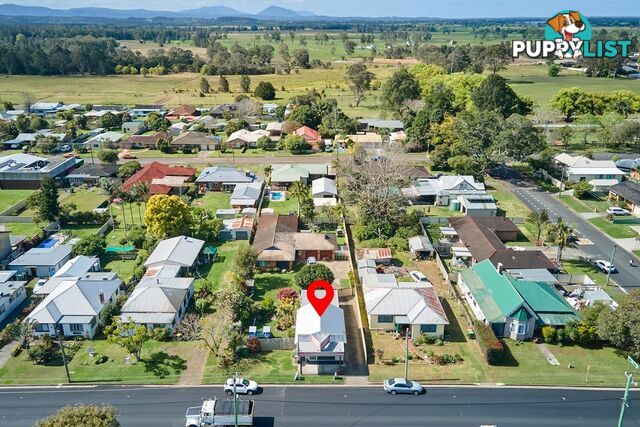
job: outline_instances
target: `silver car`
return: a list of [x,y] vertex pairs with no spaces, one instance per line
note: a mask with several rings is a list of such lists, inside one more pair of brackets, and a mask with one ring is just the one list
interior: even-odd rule
[[394,378],[383,381],[383,387],[386,392],[393,395],[398,394],[411,394],[418,395],[423,392],[423,387],[418,382],[412,381],[407,380],[403,378]]

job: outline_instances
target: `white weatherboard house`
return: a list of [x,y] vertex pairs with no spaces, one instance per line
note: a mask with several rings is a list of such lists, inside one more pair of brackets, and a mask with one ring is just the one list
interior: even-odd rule
[[459,196],[469,196],[482,195],[486,194],[485,184],[476,181],[473,176],[453,176],[443,175],[436,179],[432,178],[419,179],[413,182],[411,186],[401,190],[403,195],[408,199],[417,204],[427,204],[444,206],[448,206],[451,200],[455,199]]
[[335,181],[326,177],[322,177],[312,181],[312,194],[313,198],[333,198],[338,196],[337,187]]
[[203,247],[204,241],[190,237],[184,236],[179,236],[170,239],[162,240],[150,255],[144,265],[147,268],[166,265],[171,265],[180,267],[181,273],[186,273],[194,266]]
[[585,181],[592,185],[595,190],[601,190],[617,184],[621,182],[626,173],[617,168],[615,163],[611,160],[595,160],[582,156],[572,156],[563,152],[554,157],[556,164],[563,168],[564,179],[570,182],[576,182]]
[[333,299],[322,316],[319,316],[314,307],[309,303],[306,291],[301,291],[301,307],[297,310],[295,332],[296,356],[300,369],[300,374],[333,374],[344,365],[345,347],[347,342],[344,315],[344,311],[338,305],[338,295],[335,291]]
[[48,281],[41,285],[35,285],[33,295],[44,297],[53,291],[58,284],[65,280],[82,278],[87,279],[102,280],[103,277],[117,277],[117,273],[101,273],[93,274],[100,270],[100,261],[98,257],[77,256],[64,264]]
[[262,192],[263,182],[261,181],[257,181],[253,183],[246,183],[236,185],[231,196],[230,205],[235,208],[256,207],[260,198]]
[[0,323],[4,321],[26,298],[27,294],[25,289],[26,281],[15,281],[15,271],[2,271],[0,274]]
[[10,263],[9,264],[9,269],[14,270],[21,274],[25,274],[27,278],[38,277],[52,277],[71,257],[72,246],[68,245],[60,245],[60,246],[49,248],[33,248],[28,251]]
[[73,279],[63,281],[27,316],[26,321],[35,324],[35,334],[56,336],[56,325],[62,328],[64,336],[68,337],[79,336],[92,339],[98,328],[100,314],[107,304],[115,302],[122,281],[116,276],[115,280],[88,281]]

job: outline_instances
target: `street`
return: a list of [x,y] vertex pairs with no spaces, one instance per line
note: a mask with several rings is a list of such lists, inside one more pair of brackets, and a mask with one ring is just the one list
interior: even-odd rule
[[[379,387],[302,386],[304,387],[266,387],[262,393],[254,397],[256,404],[256,426],[479,426],[483,425],[508,426],[563,426],[574,425],[599,427],[616,425],[620,407],[621,391],[460,387],[427,388],[427,393],[420,396],[388,395]],[[188,406],[198,406],[201,399],[214,396],[224,397],[221,387],[181,387],[99,386],[83,388],[57,388],[9,390],[0,390],[0,425],[7,427],[33,426],[34,422],[54,412],[62,406],[77,403],[110,403],[118,408],[122,426],[184,426],[184,414]],[[624,426],[640,426],[640,414],[637,401],[633,401],[626,414]]]

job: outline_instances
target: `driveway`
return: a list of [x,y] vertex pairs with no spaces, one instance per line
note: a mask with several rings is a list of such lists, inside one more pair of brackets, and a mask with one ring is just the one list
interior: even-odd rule
[[320,262],[317,263],[327,266],[333,273],[335,277],[334,283],[334,287],[340,288],[341,287],[340,283],[341,279],[348,279],[348,273],[351,269],[350,261],[340,261]]

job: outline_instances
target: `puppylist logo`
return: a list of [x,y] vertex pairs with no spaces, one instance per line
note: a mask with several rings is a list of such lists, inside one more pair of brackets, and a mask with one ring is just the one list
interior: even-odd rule
[[546,40],[513,40],[512,45],[512,56],[517,59],[522,53],[532,58],[546,59],[550,57],[561,59],[570,58],[577,59],[582,57],[587,58],[610,58],[618,56],[628,57],[631,44],[631,40],[597,40],[592,42],[592,28],[587,18],[577,11],[563,10],[547,20],[544,36]]

